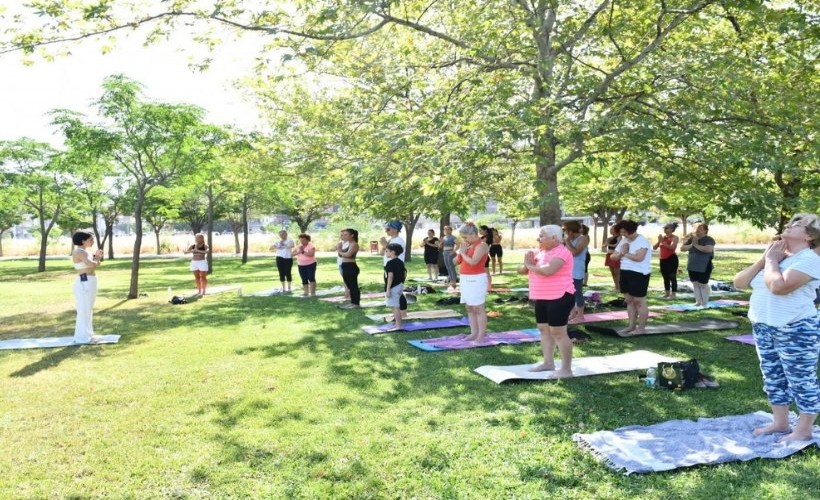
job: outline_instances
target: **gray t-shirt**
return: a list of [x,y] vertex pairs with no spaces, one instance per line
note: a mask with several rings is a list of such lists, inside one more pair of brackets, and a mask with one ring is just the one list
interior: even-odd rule
[[[694,247],[690,247],[687,265],[687,270],[702,273],[706,271],[713,257],[713,253],[704,252]],[[707,235],[698,240],[696,243],[701,246],[714,246],[716,243],[714,239]]]

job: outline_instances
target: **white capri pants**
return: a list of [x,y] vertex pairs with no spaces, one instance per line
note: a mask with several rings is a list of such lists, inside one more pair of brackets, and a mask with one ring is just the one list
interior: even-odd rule
[[87,275],[87,281],[82,281],[78,275],[73,285],[76,302],[77,316],[74,337],[74,343],[88,343],[94,334],[93,327],[93,309],[97,293],[97,277],[93,275]]
[[462,274],[460,278],[460,292],[461,294],[460,303],[470,306],[476,306],[483,305],[486,299],[488,283],[488,278],[486,273],[471,275]]
[[201,260],[192,260],[190,266],[190,271],[195,271],[208,272],[208,263],[206,259]]

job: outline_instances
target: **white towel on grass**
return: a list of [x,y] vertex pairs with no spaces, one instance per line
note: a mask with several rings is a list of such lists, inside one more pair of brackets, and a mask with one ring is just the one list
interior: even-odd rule
[[[820,445],[820,428],[815,427],[813,441],[778,443],[783,434],[755,436],[752,430],[772,422],[772,415],[762,411],[749,414],[714,418],[700,418],[696,421],[688,420],[674,420],[647,426],[629,426],[610,431],[600,431],[589,434],[575,434],[571,437],[583,447],[592,451],[595,456],[601,459],[612,469],[623,470],[626,474],[664,471],[701,464],[714,464],[735,461],[745,461],[757,458],[784,458],[812,444]],[[792,426],[796,423],[796,415],[791,414]]]

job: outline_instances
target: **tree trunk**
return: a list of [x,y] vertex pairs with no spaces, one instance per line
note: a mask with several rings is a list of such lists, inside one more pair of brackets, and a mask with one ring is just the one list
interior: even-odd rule
[[98,248],[103,248],[104,244],[104,240],[100,238],[99,230],[97,224],[98,212],[96,209],[92,209],[91,214],[92,223],[92,227],[96,242]]
[[539,214],[539,221],[541,226],[549,224],[561,225],[561,212],[559,200],[559,195],[555,153],[555,140],[548,136],[539,139],[534,151],[536,158],[537,188],[540,201]]
[[108,260],[114,260],[113,240],[114,242],[113,227],[113,223],[111,224],[106,223],[106,230],[107,236],[106,236],[108,243]]
[[0,230],[0,257],[3,257],[2,238],[5,231],[5,228],[4,230]]
[[415,227],[419,219],[421,214],[415,214],[411,212],[405,220],[406,234],[406,238],[405,261],[407,263],[411,262],[412,255],[411,250],[413,247],[412,242],[412,238]]
[[517,225],[519,221],[514,219],[513,219],[511,223],[511,231],[510,244],[510,248],[511,250],[515,250],[515,232]]
[[235,255],[239,255],[241,251],[240,247],[239,234],[241,228],[236,226],[232,224],[232,231],[234,236],[235,250]]
[[160,229],[154,229],[154,231],[156,239],[156,253],[158,256],[161,255],[160,236]]
[[249,224],[248,220],[249,204],[247,197],[244,197],[242,204],[242,212],[241,216],[243,229],[243,238],[242,261],[243,264],[247,263],[248,259],[249,235]]
[[212,274],[213,270],[212,262],[213,246],[213,227],[214,205],[214,198],[210,187],[208,189],[208,199],[207,222],[207,238],[208,252],[207,254],[208,270],[207,274]]
[[135,239],[132,256],[131,274],[129,292],[127,296],[128,299],[136,299],[139,295],[139,279],[140,257],[141,244],[143,235],[142,220],[142,213],[145,197],[145,193],[143,189],[138,188],[138,197],[134,212],[135,226]]
[[451,212],[445,212],[441,214],[440,221],[439,234],[442,238],[444,235],[444,227],[451,225]]

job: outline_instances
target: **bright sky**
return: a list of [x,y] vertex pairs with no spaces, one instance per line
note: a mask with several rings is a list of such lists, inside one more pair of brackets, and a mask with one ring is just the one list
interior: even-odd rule
[[213,62],[206,72],[197,72],[187,66],[193,50],[202,53],[192,40],[188,42],[187,53],[179,51],[185,37],[177,37],[172,42],[142,47],[143,37],[136,32],[126,36],[120,33],[115,49],[104,56],[100,50],[101,42],[94,40],[67,46],[73,54],[48,62],[37,57],[33,66],[24,65],[20,54],[11,53],[0,56],[0,140],[13,140],[26,137],[60,146],[62,142],[49,123],[48,111],[57,108],[71,109],[95,118],[96,112],[90,104],[102,94],[101,84],[104,78],[113,74],[121,73],[143,84],[146,98],[157,101],[195,104],[207,110],[207,122],[222,125],[233,125],[245,131],[261,128],[255,107],[243,101],[240,92],[233,88],[232,82],[250,73],[259,42],[251,37],[234,42],[224,43],[212,54]]

